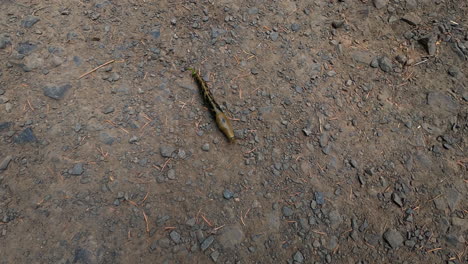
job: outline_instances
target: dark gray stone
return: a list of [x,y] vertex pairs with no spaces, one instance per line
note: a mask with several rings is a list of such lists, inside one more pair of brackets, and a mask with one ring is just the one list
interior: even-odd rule
[[160,146],[160,154],[164,157],[169,158],[173,155],[172,154],[176,149],[174,147],[166,145],[162,145],[164,146]]
[[181,241],[181,237],[179,233],[175,231],[173,231],[170,233],[170,237],[173,242],[177,244],[179,244]]
[[373,2],[374,6],[378,9],[381,9],[385,7],[386,5],[387,7],[388,1],[389,0],[373,0]]
[[384,56],[379,59],[379,66],[381,70],[388,73],[393,71],[393,66],[392,62],[388,57]]
[[290,207],[287,206],[283,206],[282,211],[283,215],[287,217],[288,217],[292,216],[294,212],[293,211]]
[[429,55],[433,56],[436,52],[436,48],[437,36],[435,35],[428,35],[421,38],[420,38],[418,42],[425,48]]
[[208,151],[210,150],[210,146],[209,143],[206,143],[202,145],[202,150],[207,152]]
[[225,189],[223,192],[223,197],[228,200],[232,198],[233,198],[234,193],[228,189]]
[[269,37],[270,37],[271,40],[274,41],[278,40],[279,36],[279,33],[277,32],[272,32]]
[[0,131],[6,130],[10,128],[13,124],[12,122],[0,122]]
[[21,133],[14,138],[14,142],[19,144],[28,143],[37,142],[37,139],[33,132],[32,128],[28,127],[29,128],[24,129]]
[[65,94],[72,86],[71,84],[63,84],[65,85],[56,86],[52,86],[52,85],[44,87],[43,89],[44,95],[45,95],[53,99],[58,100],[63,98]]
[[104,114],[108,114],[114,112],[114,107],[110,106],[108,107],[106,107],[103,111]]
[[419,25],[422,21],[422,19],[414,13],[412,12],[410,12],[402,17],[401,19],[409,24],[414,26]]
[[33,43],[29,42],[22,42],[21,44],[20,42],[16,48],[17,52],[22,55],[27,55],[34,51],[36,48],[37,50],[37,45]]
[[28,15],[21,21],[21,26],[23,26],[25,28],[30,28],[35,24],[40,21],[40,18],[36,16]]
[[11,39],[9,35],[4,33],[0,34],[0,49],[4,49],[5,48],[9,45],[11,45]]
[[210,236],[208,237],[204,240],[203,241],[200,246],[200,248],[203,252],[204,251],[211,246],[211,245],[214,241],[214,236]]
[[294,32],[296,32],[300,30],[300,25],[296,23],[292,23],[294,24],[291,24],[291,30]]
[[69,174],[77,176],[82,174],[84,171],[83,165],[82,163],[79,163],[75,164],[73,168],[69,170]]
[[304,262],[304,258],[303,254],[299,251],[298,251],[294,254],[293,259],[296,263],[302,263]]
[[101,132],[99,136],[101,142],[107,145],[112,145],[115,140],[115,138],[104,132]]
[[404,239],[400,232],[394,229],[390,229],[386,231],[383,236],[384,240],[394,249],[395,249],[401,246],[404,240]]
[[319,205],[321,205],[325,204],[325,198],[323,193],[321,192],[315,192],[314,194],[316,203]]
[[403,207],[403,201],[400,196],[396,193],[392,193],[392,198],[393,202],[399,206],[399,207]]

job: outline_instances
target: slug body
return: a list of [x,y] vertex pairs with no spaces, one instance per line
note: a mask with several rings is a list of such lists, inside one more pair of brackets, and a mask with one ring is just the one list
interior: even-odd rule
[[229,120],[215,100],[206,83],[195,69],[189,68],[191,70],[193,78],[195,79],[199,86],[204,98],[207,103],[210,110],[215,117],[215,120],[218,127],[225,135],[229,140],[230,142],[234,142],[235,138],[233,129],[231,124]]

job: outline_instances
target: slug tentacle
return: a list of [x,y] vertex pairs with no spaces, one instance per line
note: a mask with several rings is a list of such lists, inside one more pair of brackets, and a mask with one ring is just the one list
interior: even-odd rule
[[187,68],[190,70],[193,77],[199,86],[202,94],[209,107],[209,108],[215,117],[216,123],[219,129],[223,132],[230,142],[234,142],[235,137],[234,132],[229,120],[215,100],[213,96],[206,83],[197,71],[193,68]]

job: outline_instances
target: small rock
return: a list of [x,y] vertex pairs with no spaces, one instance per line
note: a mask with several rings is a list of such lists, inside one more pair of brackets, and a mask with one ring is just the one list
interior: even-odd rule
[[399,207],[403,207],[403,202],[401,198],[398,194],[394,192],[393,194],[392,192],[392,198],[393,202],[399,206]]
[[177,179],[176,178],[176,174],[174,169],[170,169],[167,173],[167,175],[168,179],[173,180]]
[[114,112],[114,107],[110,106],[108,107],[103,110],[103,112],[104,114],[108,114]]
[[136,136],[132,136],[129,140],[128,142],[131,144],[134,144],[138,142],[139,140],[140,139]]
[[379,67],[379,59],[377,58],[373,58],[370,63],[370,65],[372,68],[376,68]]
[[436,48],[437,36],[435,35],[427,35],[429,36],[422,37],[418,42],[425,48],[429,55],[433,56],[436,52]]
[[77,176],[82,174],[84,171],[83,165],[82,163],[79,163],[75,164],[73,168],[69,170],[69,174]]
[[381,70],[388,73],[392,71],[393,70],[393,66],[392,62],[388,57],[384,56],[379,59],[379,66]]
[[448,70],[448,74],[453,77],[457,78],[461,76],[462,74],[459,68],[454,66],[450,66],[450,68]]
[[40,18],[35,16],[29,15],[24,18],[21,23],[21,26],[25,28],[30,28],[35,24],[40,21]]
[[220,254],[218,251],[213,251],[210,256],[213,261],[216,262],[217,262],[218,259]]
[[174,243],[179,244],[181,241],[181,237],[179,233],[175,231],[173,231],[170,233],[170,237]]
[[409,24],[414,26],[419,25],[422,21],[422,19],[414,13],[412,12],[410,12],[401,18],[401,19]]
[[17,52],[22,55],[27,55],[29,54],[36,49],[37,49],[37,45],[33,43],[29,42],[22,42],[21,44],[20,42],[16,48]]
[[112,82],[118,81],[120,79],[120,75],[117,73],[116,72],[112,72],[110,75],[110,76],[107,77],[107,81]]
[[394,229],[390,229],[386,231],[383,236],[386,242],[394,249],[395,249],[401,246],[404,240],[404,239],[400,232]]
[[9,45],[11,45],[11,40],[9,35],[4,33],[0,34],[0,49],[4,49],[5,48]]
[[202,150],[207,152],[208,150],[209,152],[210,147],[209,143],[206,143],[202,145]]
[[211,246],[211,245],[214,241],[214,236],[209,236],[208,238],[204,239],[200,246],[200,248],[203,252],[204,251]]
[[233,198],[234,194],[233,192],[228,189],[225,189],[223,192],[223,197],[228,200],[232,198]]
[[258,14],[259,10],[257,7],[252,7],[248,9],[247,12],[250,16],[251,15]]
[[304,259],[304,258],[303,254],[299,251],[298,251],[294,254],[293,259],[296,263],[303,263]]
[[459,106],[458,102],[453,99],[452,98],[452,97],[446,94],[439,92],[430,92],[427,96],[427,104],[436,110],[440,110],[452,113],[457,113]]
[[314,194],[315,198],[315,202],[319,205],[321,205],[325,204],[325,200],[324,196],[322,192],[315,192]]
[[168,158],[172,157],[172,153],[176,150],[175,148],[171,146],[163,145],[164,146],[160,146],[160,154],[164,157]]
[[296,32],[300,30],[300,25],[295,23],[291,24],[291,30],[294,32]]
[[104,132],[101,132],[99,136],[101,142],[107,145],[112,145],[115,140],[115,138]]
[[287,206],[283,206],[282,211],[283,215],[287,217],[288,217],[292,216],[294,212],[293,211],[290,207]]
[[350,162],[351,166],[354,168],[358,169],[359,167],[357,161],[353,159],[351,159]]
[[44,88],[43,89],[44,95],[45,95],[53,99],[58,100],[63,98],[65,94],[72,86],[71,84],[63,84],[65,85],[57,86],[47,86]]
[[361,51],[360,50],[353,52],[351,55],[353,60],[360,63],[367,65],[370,65],[374,56],[373,54],[367,51]]
[[272,32],[269,37],[270,37],[271,40],[274,41],[278,40],[279,36],[278,32]]
[[0,131],[6,130],[10,128],[11,127],[13,123],[11,122],[0,122]]
[[0,171],[6,170],[13,157],[10,155],[6,156],[0,163]]
[[388,1],[389,0],[373,0],[373,2],[374,6],[378,9],[381,9],[385,7],[386,5],[387,7]]
[[339,20],[337,21],[333,21],[332,24],[333,28],[337,28],[335,29],[341,28],[344,24],[344,20]]
[[44,59],[38,54],[31,54],[24,59],[24,64],[21,66],[24,72],[29,72],[39,68],[42,68],[44,64]]
[[19,144],[36,142],[37,140],[37,139],[32,130],[33,129],[29,127],[25,129],[22,132],[14,138],[14,142]]
[[312,130],[309,128],[305,128],[302,130],[306,136],[310,136],[312,134]]

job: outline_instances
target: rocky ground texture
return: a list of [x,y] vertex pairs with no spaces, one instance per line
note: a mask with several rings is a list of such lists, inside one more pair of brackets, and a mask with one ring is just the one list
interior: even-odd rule
[[[468,263],[468,210],[468,66],[468,2],[456,0],[369,0],[255,1],[225,0],[217,1],[55,0],[51,1],[3,0],[0,4],[0,242],[0,263],[364,263]],[[190,75],[189,66],[199,69],[223,109],[232,120],[237,140],[231,145],[217,128]]]

